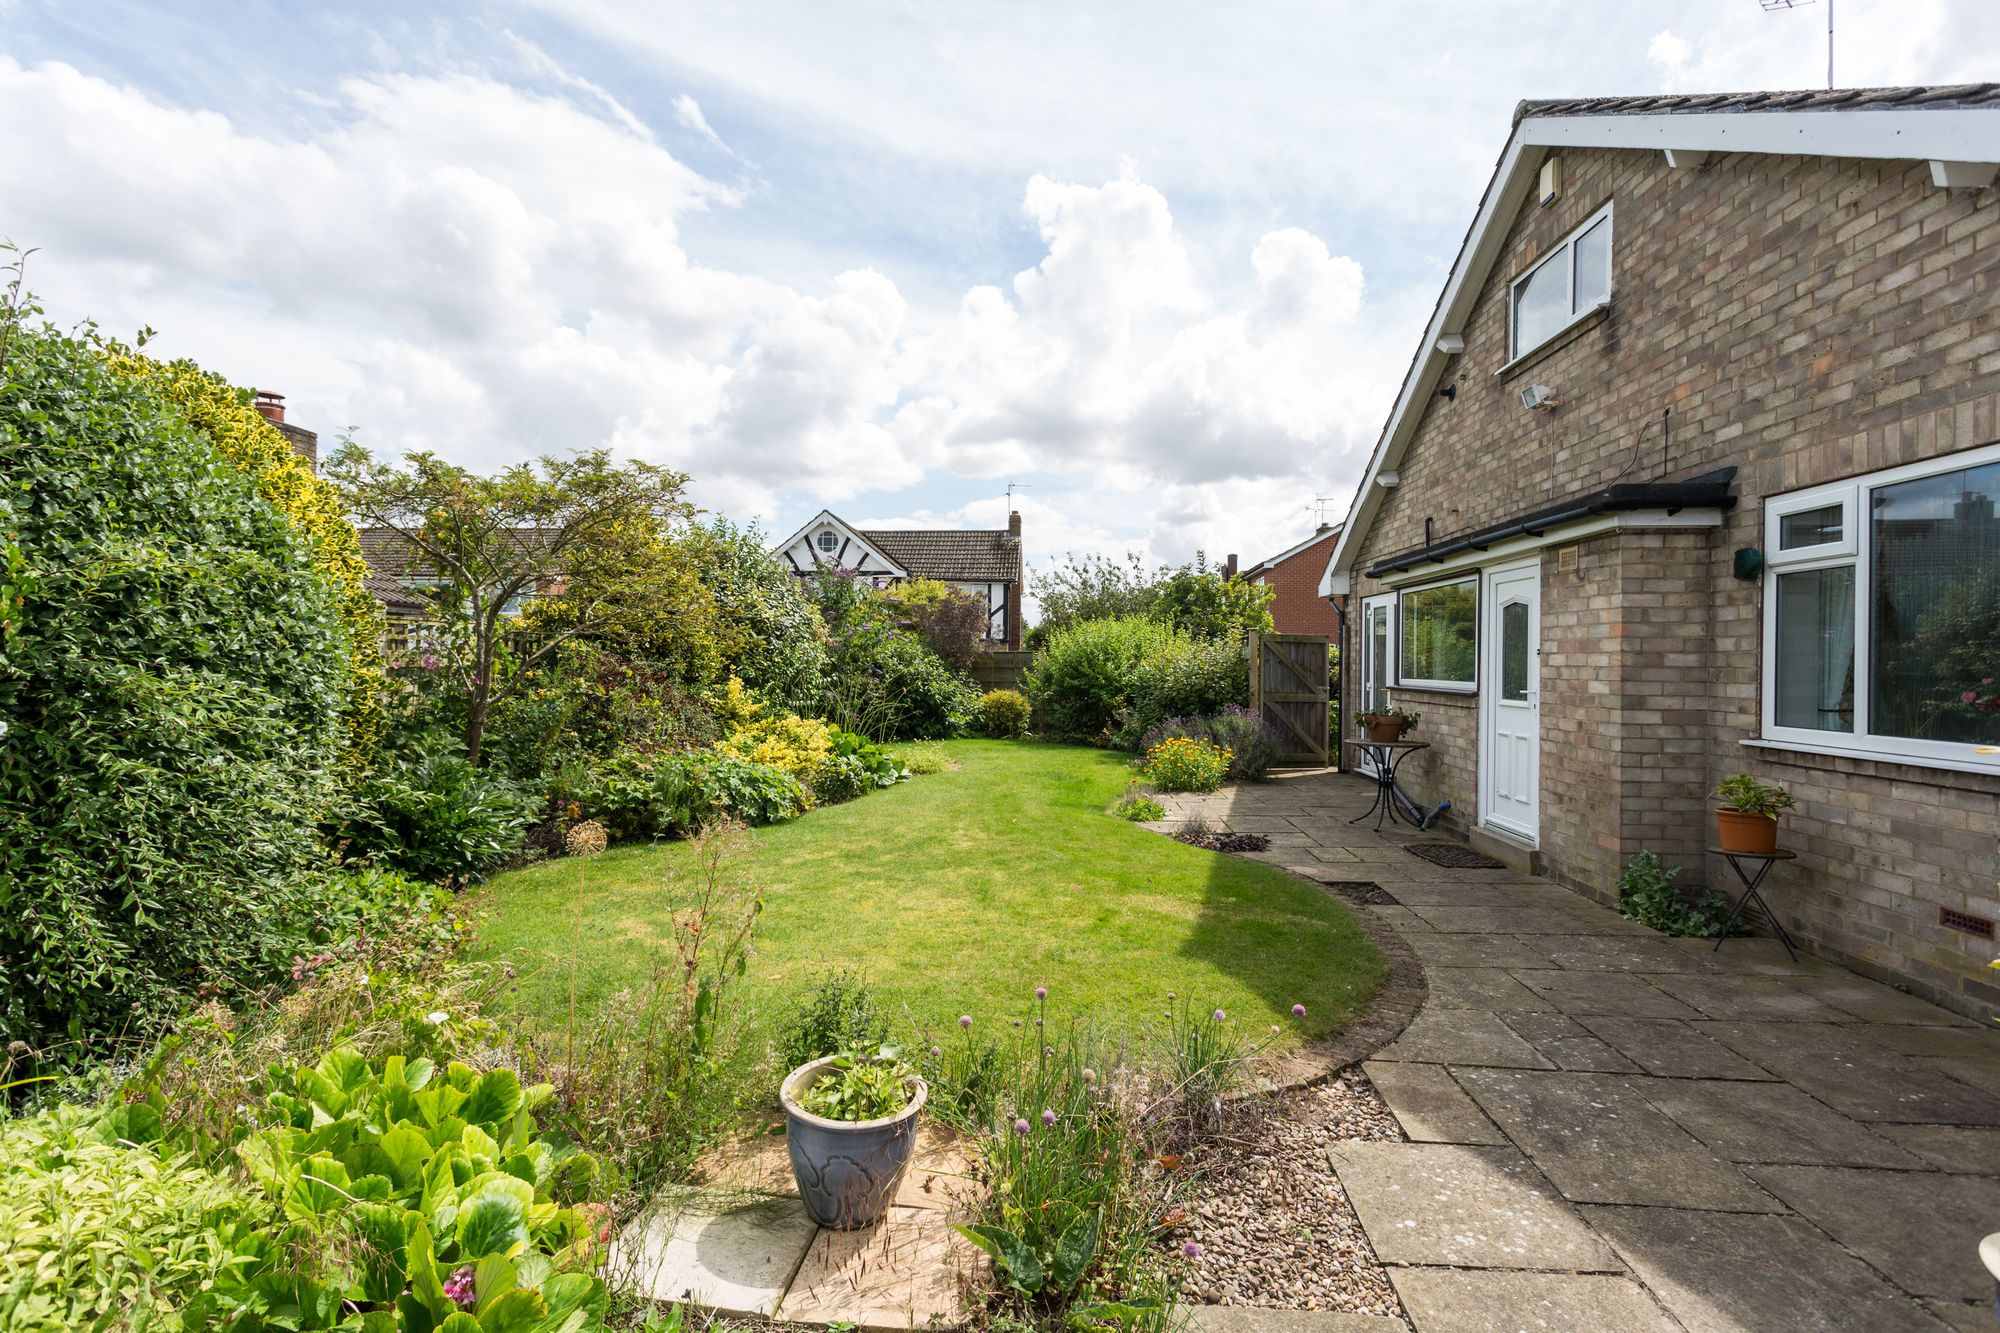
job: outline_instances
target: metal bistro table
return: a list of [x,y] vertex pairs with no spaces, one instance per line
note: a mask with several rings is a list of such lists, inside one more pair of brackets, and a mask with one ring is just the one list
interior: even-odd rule
[[1376,815],[1375,831],[1380,831],[1385,815],[1392,823],[1399,819],[1419,829],[1426,827],[1428,820],[1423,810],[1396,786],[1396,772],[1401,762],[1411,754],[1430,747],[1429,742],[1363,740],[1354,743],[1363,750],[1371,753],[1377,784],[1375,799],[1369,808],[1349,821],[1357,824],[1372,814]]
[[[1717,935],[1713,951],[1718,951],[1724,939],[1728,938],[1739,916],[1753,899],[1786,947],[1790,957],[1796,962],[1797,956],[1793,942],[1775,913],[1761,895],[1760,886],[1774,865],[1780,862],[1796,859],[1796,852],[1781,849],[1768,853],[1749,853],[1728,851],[1718,846],[1709,846],[1708,851],[1726,859],[1743,885],[1744,890]],[[1754,871],[1746,871],[1743,862],[1758,862]]]

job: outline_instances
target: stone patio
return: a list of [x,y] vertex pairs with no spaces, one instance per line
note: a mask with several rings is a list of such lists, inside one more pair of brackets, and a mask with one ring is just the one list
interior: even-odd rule
[[[1666,939],[1550,882],[1503,870],[1441,869],[1404,850],[1442,835],[1348,823],[1372,798],[1368,780],[1322,771],[1202,796],[1166,796],[1171,823],[1199,817],[1211,830],[1267,832],[1273,845],[1258,858],[1327,887],[1378,885],[1396,902],[1355,909],[1399,933],[1425,969],[1430,995],[1408,1029],[1364,1066],[1411,1141],[1350,1144],[1329,1156],[1416,1330],[1992,1330],[1994,1287],[1975,1254],[1980,1236],[2000,1228],[2000,1033],[1807,955],[1793,962],[1774,939]],[[1234,1333],[1290,1330],[1285,1311],[1209,1311],[1198,1322]]]

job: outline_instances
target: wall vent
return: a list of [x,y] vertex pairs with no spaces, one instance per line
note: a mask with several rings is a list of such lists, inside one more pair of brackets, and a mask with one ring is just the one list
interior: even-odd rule
[[1939,910],[1939,925],[1989,940],[1995,939],[1995,924],[1993,920],[1941,906]]

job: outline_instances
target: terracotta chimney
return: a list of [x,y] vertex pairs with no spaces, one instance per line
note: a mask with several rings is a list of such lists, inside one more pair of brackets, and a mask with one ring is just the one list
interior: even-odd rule
[[254,405],[257,411],[269,420],[275,423],[285,422],[285,395],[273,391],[260,389],[256,391]]
[[1022,523],[1021,514],[1017,511],[1010,511],[1009,516],[1008,531],[1011,536],[1019,538],[1022,531]]
[[1226,557],[1224,576],[1225,580],[1234,579],[1238,571],[1239,558],[1237,553],[1229,553]]

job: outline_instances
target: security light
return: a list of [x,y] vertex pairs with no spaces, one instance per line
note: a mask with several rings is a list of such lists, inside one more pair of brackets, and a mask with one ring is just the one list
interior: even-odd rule
[[1520,397],[1523,407],[1532,410],[1543,410],[1558,406],[1560,401],[1549,387],[1539,384],[1531,384],[1520,390]]

